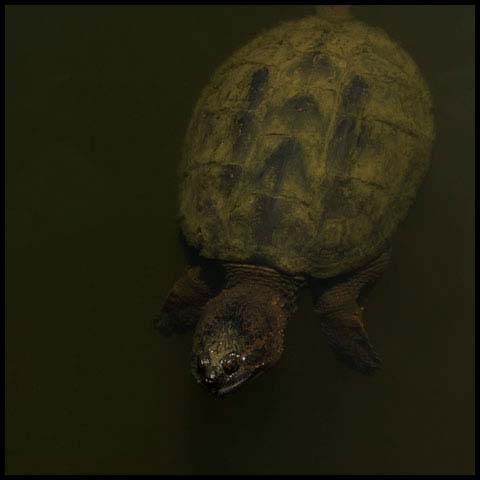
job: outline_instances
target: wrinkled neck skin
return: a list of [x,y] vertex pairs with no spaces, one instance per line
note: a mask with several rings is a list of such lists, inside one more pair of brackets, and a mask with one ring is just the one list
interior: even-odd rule
[[253,378],[278,361],[283,351],[284,334],[288,320],[295,310],[298,292],[304,282],[302,278],[285,275],[270,268],[245,264],[225,264],[226,276],[226,287],[205,306],[203,317],[199,322],[195,331],[192,361],[193,372],[196,379],[215,395],[222,395],[235,390],[248,380]]
[[271,296],[278,298],[279,302],[285,305],[290,304],[295,304],[299,290],[303,286],[304,282],[303,277],[286,275],[268,267],[246,264],[225,263],[224,267],[226,271],[226,289],[256,289],[262,287],[270,292]]

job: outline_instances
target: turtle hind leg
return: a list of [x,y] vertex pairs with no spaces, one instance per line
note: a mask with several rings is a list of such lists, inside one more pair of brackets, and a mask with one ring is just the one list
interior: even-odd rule
[[154,327],[158,332],[167,337],[173,334],[182,334],[192,330],[200,318],[204,305],[218,293],[220,280],[217,272],[205,265],[198,265],[194,266],[189,266],[184,270],[167,295],[161,310],[154,320]]
[[328,342],[338,359],[353,369],[362,373],[370,374],[381,367],[381,360],[371,343],[365,329],[363,319],[363,309],[359,303],[359,296],[372,286],[388,265],[391,251],[387,251],[373,261],[349,276],[322,283],[319,279],[314,281],[312,291],[314,299],[315,311],[320,316],[321,328],[326,337]]

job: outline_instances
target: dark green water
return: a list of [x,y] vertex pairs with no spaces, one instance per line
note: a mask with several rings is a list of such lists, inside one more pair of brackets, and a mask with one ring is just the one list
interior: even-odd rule
[[311,13],[313,7],[265,6],[226,7],[6,7],[6,178],[6,471],[12,473],[474,473],[474,6],[354,7],[355,15],[383,28],[413,55],[429,82],[435,102],[437,136],[430,173],[409,216],[395,240],[393,263],[371,294],[367,309],[368,330],[384,361],[384,372],[367,379],[336,363],[321,334],[308,294],[302,296],[299,311],[289,325],[285,355],[275,368],[232,396],[216,401],[195,385],[188,370],[191,337],[164,339],[152,332],[151,320],[186,259],[177,237],[177,169],[183,135],[194,101],[216,66],[249,38],[280,21]]

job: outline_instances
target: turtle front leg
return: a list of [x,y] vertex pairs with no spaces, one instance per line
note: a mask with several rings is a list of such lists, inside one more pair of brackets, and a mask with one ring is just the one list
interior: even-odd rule
[[218,288],[219,278],[213,268],[198,265],[186,267],[169,292],[165,300],[160,313],[154,320],[154,328],[160,333],[165,336],[170,336],[173,334],[183,334],[193,329],[200,317],[205,304],[218,293],[219,287]]
[[367,287],[371,287],[389,264],[390,256],[390,249],[370,263],[347,277],[339,278],[324,282],[317,280],[313,281],[312,290],[315,311],[320,317],[322,330],[326,337],[337,358],[353,369],[363,373],[373,373],[376,369],[380,368],[381,360],[371,344],[362,319],[363,308],[359,304],[359,296],[364,294]]

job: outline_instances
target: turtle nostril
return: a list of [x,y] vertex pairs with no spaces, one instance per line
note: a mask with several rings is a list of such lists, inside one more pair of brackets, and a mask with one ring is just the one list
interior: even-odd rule
[[202,358],[197,358],[197,370],[200,374],[200,375],[204,376],[206,372],[207,366],[208,368],[209,363],[208,359]]
[[210,385],[214,385],[218,383],[218,377],[214,376],[208,376],[210,377],[205,377],[204,380],[205,383]]
[[202,380],[204,384],[210,387],[215,387],[219,385],[221,381],[221,376],[219,372],[210,370],[206,371],[204,375]]

